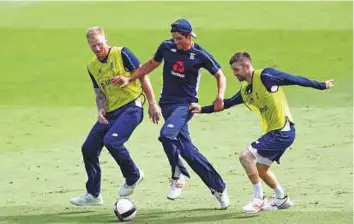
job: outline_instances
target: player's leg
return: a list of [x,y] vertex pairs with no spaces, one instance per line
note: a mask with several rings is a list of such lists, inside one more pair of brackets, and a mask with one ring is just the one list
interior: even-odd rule
[[182,146],[181,151],[181,155],[186,161],[194,171],[202,180],[207,187],[211,190],[212,194],[216,197],[220,204],[220,209],[224,209],[228,208],[229,204],[229,198],[227,194],[226,184],[224,182],[222,178],[219,174],[210,163],[199,151],[193,143],[190,137],[190,134],[188,128],[188,124],[186,123],[181,130],[180,135],[179,133],[178,138],[181,142]]
[[162,114],[165,120],[165,122],[160,132],[159,140],[162,144],[171,166],[172,175],[172,179],[176,179],[182,174],[185,176],[189,177],[189,174],[179,157],[181,144],[177,137],[181,129],[186,122],[188,117],[187,111],[189,106],[169,105],[161,105]]
[[88,205],[98,205],[102,204],[102,199],[100,195],[101,189],[101,171],[99,161],[99,156],[103,147],[103,138],[105,134],[109,127],[110,126],[106,124],[102,124],[97,122],[93,127],[90,132],[87,138],[82,146],[82,153],[86,171],[88,179],[86,183],[86,194],[78,197],[72,198],[70,202],[73,204],[81,206]]
[[127,149],[124,144],[130,137],[133,132],[136,128],[141,122],[143,118],[143,108],[134,105],[127,105],[123,108],[115,112],[114,116],[118,117],[117,118],[114,123],[106,134],[104,138],[104,144],[117,163],[120,167],[122,174],[126,181],[123,185],[120,190],[120,196],[127,196],[133,193],[135,186],[143,179],[144,175],[142,171],[138,169],[131,157]]
[[276,177],[270,168],[271,164],[275,161],[279,163],[280,158],[290,145],[294,142],[295,138],[295,130],[294,125],[288,123],[288,126],[279,131],[275,131],[270,134],[265,135],[259,139],[258,144],[254,144],[254,147],[258,147],[257,152],[259,156],[259,159],[257,159],[257,167],[259,174],[262,179],[274,192],[275,198],[263,210],[270,210],[283,209],[290,208],[293,204],[288,195],[284,191]]
[[293,204],[290,199],[281,186],[278,181],[276,177],[270,168],[270,165],[265,164],[257,163],[257,167],[259,174],[261,178],[274,192],[275,197],[274,198],[270,203],[263,208],[265,210],[270,210],[285,209],[290,208]]
[[267,203],[267,201],[263,194],[263,192],[261,182],[257,168],[256,163],[256,157],[252,151],[252,150],[249,146],[249,148],[240,153],[239,158],[240,162],[242,165],[251,183],[253,184],[254,194],[253,198],[249,203],[242,207],[242,211],[248,213],[254,213],[258,212],[263,209],[263,208]]
[[270,210],[283,209],[290,208],[293,204],[288,196],[284,191],[276,177],[270,168],[271,165],[275,160],[278,164],[281,157],[286,150],[293,142],[295,138],[295,130],[293,126],[294,125],[290,125],[287,130],[274,131],[265,135],[257,141],[259,143],[251,143],[257,150],[257,167],[259,174],[262,179],[274,192],[275,198],[270,202],[268,206],[264,207],[264,210]]
[[162,144],[171,166],[171,180],[172,178],[171,186],[167,198],[173,200],[180,196],[185,183],[186,177],[189,177],[189,174],[187,170],[179,157],[180,155],[180,150],[182,146],[180,141],[177,136],[182,128],[186,122],[188,118],[188,105],[181,106],[179,105],[161,105],[162,112],[165,122],[160,132],[159,140]]

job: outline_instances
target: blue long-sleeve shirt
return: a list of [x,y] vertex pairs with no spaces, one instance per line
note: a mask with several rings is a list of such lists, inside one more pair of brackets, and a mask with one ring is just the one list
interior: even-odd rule
[[[277,70],[273,68],[265,68],[261,74],[261,80],[264,85],[269,92],[273,92],[273,90],[277,90],[279,86],[297,85],[301,86],[314,88],[317,89],[322,90],[326,89],[326,82],[320,82],[296,75],[292,75],[288,73]],[[243,103],[243,100],[240,91],[230,98],[224,99],[224,109],[227,109],[233,106]],[[201,113],[210,113],[214,112],[214,108],[212,104],[208,106],[202,107]]]

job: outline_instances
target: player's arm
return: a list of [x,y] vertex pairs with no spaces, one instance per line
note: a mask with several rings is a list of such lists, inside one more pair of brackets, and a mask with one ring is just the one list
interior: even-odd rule
[[[233,97],[229,98],[223,100],[224,104],[224,109],[228,109],[239,104],[242,104],[243,102],[242,96],[240,92],[237,92]],[[214,110],[214,105],[211,105],[202,107],[198,104],[196,103],[192,103],[190,106],[190,110],[194,113],[209,113],[218,112]]]
[[214,75],[215,79],[216,77],[217,85],[217,96],[213,106],[215,111],[219,111],[223,110],[224,106],[224,98],[226,86],[226,78],[221,69],[219,69]]
[[100,89],[98,88],[94,88],[94,90],[96,97],[96,103],[98,111],[100,110],[104,110],[106,103],[106,99],[104,95]]
[[153,59],[151,59],[146,62],[139,68],[137,70],[129,79],[129,83],[137,79],[139,79],[146,75],[150,73],[159,66],[161,62],[156,61]]
[[105,108],[106,102],[106,98],[102,91],[100,89],[97,83],[92,74],[91,74],[89,70],[88,72],[91,79],[96,97],[96,103],[98,111],[98,122],[104,124],[108,124],[108,120],[105,118],[106,112],[104,108]]
[[151,84],[150,80],[147,76],[143,76],[140,80],[141,84],[142,84],[142,88],[147,98],[149,105],[148,114],[149,112],[149,117],[153,122],[154,124],[158,124],[159,120],[160,120],[161,114],[159,107],[157,105],[155,97],[153,88]]
[[164,46],[163,42],[159,47],[154,56],[154,57],[146,62],[134,72],[130,78],[120,76],[116,79],[111,81],[114,82],[112,83],[119,84],[122,88],[126,86],[131,82],[132,82],[137,79],[139,79],[146,75],[150,73],[160,65],[163,59]]
[[213,57],[213,56],[206,51],[202,51],[203,61],[203,67],[207,70],[208,70],[210,74],[214,74],[212,75],[216,78],[217,84],[217,95],[215,100],[213,104],[214,108],[215,111],[219,111],[223,110],[224,106],[224,101],[223,103],[225,93],[226,85],[226,78],[224,74],[221,69],[221,67],[218,63]]
[[[157,106],[153,88],[149,79],[147,76],[144,76],[138,79],[141,82],[142,88],[145,94],[149,104],[149,116],[152,121],[157,124],[159,121],[161,114],[159,107]],[[139,69],[140,67],[140,62],[133,52],[131,52],[128,48],[124,47],[121,52],[124,66],[125,70],[129,72],[134,76]]]
[[333,87],[333,80],[328,80],[323,82],[319,82],[315,80],[308,79],[308,78],[296,75],[294,75],[274,69],[275,68],[267,68],[262,71],[262,73],[261,78],[263,83],[270,92],[276,91],[277,86],[300,85],[298,86],[309,87],[321,90],[327,89]]

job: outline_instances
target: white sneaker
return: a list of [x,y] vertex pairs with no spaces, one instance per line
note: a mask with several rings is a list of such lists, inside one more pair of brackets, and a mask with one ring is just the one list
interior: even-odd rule
[[248,204],[242,207],[242,211],[246,213],[256,213],[260,211],[266,206],[268,205],[267,199],[265,197],[262,199],[255,197],[253,198]]
[[227,193],[227,189],[225,187],[225,189],[222,193],[218,192],[215,191],[213,194],[216,198],[220,204],[220,205],[219,209],[224,210],[228,208],[230,203],[230,201]]
[[184,186],[186,181],[186,178],[182,173],[179,178],[179,179],[171,181],[171,186],[167,196],[168,199],[173,200],[174,200],[181,196],[182,192]]
[[72,198],[70,201],[71,204],[79,206],[99,206],[103,204],[103,201],[101,195],[97,196],[99,197],[94,197],[92,194],[88,193],[85,194],[77,197]]
[[130,186],[126,184],[126,182],[122,185],[120,189],[119,194],[121,197],[125,197],[130,195],[134,192],[134,188],[143,180],[145,175],[143,171],[139,169],[139,172],[140,176],[138,180],[132,185]]
[[268,205],[263,208],[265,210],[274,210],[283,209],[287,209],[293,206],[293,202],[290,199],[288,195],[284,195],[286,196],[283,198],[274,198]]

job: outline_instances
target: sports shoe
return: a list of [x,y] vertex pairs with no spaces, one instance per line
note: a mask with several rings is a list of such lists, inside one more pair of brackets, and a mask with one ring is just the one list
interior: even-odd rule
[[220,204],[219,210],[224,210],[228,208],[230,203],[230,201],[227,193],[227,189],[225,187],[225,189],[222,193],[214,191],[213,194],[216,198]]
[[71,204],[79,206],[99,206],[103,204],[103,201],[101,196],[96,197],[89,193],[86,193],[86,194],[76,197],[72,198],[70,201]]
[[143,171],[139,169],[139,174],[140,174],[139,178],[134,184],[130,186],[126,184],[126,182],[122,185],[120,189],[119,194],[121,197],[125,197],[130,195],[134,192],[134,188],[143,180],[145,175]]
[[282,198],[274,198],[268,205],[263,208],[265,210],[274,210],[283,209],[287,209],[293,206],[293,202],[290,199],[288,195],[286,195]]
[[248,204],[242,207],[242,211],[246,213],[256,213],[260,211],[264,208],[264,206],[268,205],[268,203],[266,197],[265,197],[262,199],[255,197],[254,197]]
[[173,200],[174,200],[181,196],[182,192],[184,186],[186,181],[186,177],[182,174],[180,174],[180,177],[176,180],[172,179],[171,184],[171,186],[167,196],[168,199]]

